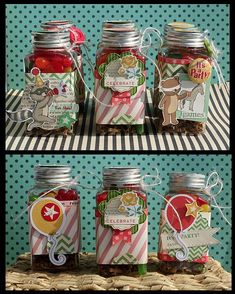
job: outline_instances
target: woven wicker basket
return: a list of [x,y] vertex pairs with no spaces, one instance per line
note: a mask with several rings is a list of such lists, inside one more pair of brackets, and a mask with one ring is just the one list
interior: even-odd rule
[[6,276],[6,290],[231,290],[231,274],[225,271],[221,266],[219,262],[212,259],[207,263],[205,273],[199,275],[173,274],[168,276],[156,272],[157,255],[154,252],[149,254],[148,272],[146,275],[139,277],[120,276],[105,278],[97,274],[97,268],[95,258],[95,254],[89,253],[82,253],[80,261],[80,269],[69,273],[60,273],[56,274],[47,272],[33,272],[30,268],[30,254],[26,253],[19,256],[15,265],[7,269]]

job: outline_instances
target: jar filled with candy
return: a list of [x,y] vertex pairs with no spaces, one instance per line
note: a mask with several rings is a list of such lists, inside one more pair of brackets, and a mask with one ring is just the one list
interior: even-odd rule
[[51,270],[56,271],[77,269],[79,262],[79,254],[81,237],[80,234],[80,198],[74,184],[70,184],[71,180],[71,168],[68,166],[59,166],[54,165],[50,166],[35,166],[35,184],[29,192],[28,202],[29,208],[29,238],[31,254],[31,265],[33,270]]
[[140,170],[137,168],[112,167],[108,168],[103,168],[103,188],[96,194],[96,251],[98,268],[101,275],[107,276],[131,274],[144,275],[147,271],[148,249],[148,221],[147,198],[145,193],[142,189],[140,184],[141,178]]
[[48,31],[63,32],[69,31],[70,35],[70,41],[74,51],[76,52],[77,62],[79,66],[79,68],[80,74],[76,75],[76,79],[75,96],[79,104],[79,109],[80,113],[84,108],[85,92],[85,87],[84,83],[81,78],[80,73],[82,77],[84,80],[84,75],[83,64],[82,55],[81,44],[83,44],[85,40],[85,36],[81,30],[74,26],[74,25],[71,21],[65,20],[55,20],[53,21],[48,21],[41,24],[41,28],[44,30]]
[[208,245],[212,244],[210,236],[211,207],[204,191],[205,187],[205,175],[193,173],[171,173],[170,178],[169,191],[166,195],[164,204],[161,210],[160,218],[159,239],[158,256],[160,261],[159,266],[159,270],[165,274],[173,274],[178,272],[192,274],[198,274],[203,272],[205,268],[205,264],[209,259],[209,252]]
[[212,63],[211,54],[205,39],[205,35],[195,26],[191,24],[180,22],[174,22],[166,25],[164,30],[163,41],[163,45],[159,50],[157,58],[157,63],[160,73],[156,69],[155,76],[155,85],[153,99],[153,103],[157,117],[157,127],[159,132],[181,133],[197,135],[205,132],[208,111],[209,97],[209,92],[212,69]]
[[114,134],[122,132],[142,134],[144,132],[145,110],[146,75],[145,58],[139,50],[140,42],[140,32],[135,23],[131,21],[107,21],[103,23],[102,38],[97,48],[96,57],[96,64],[94,73],[95,83],[95,88],[94,93],[98,101],[96,99],[96,120],[97,132],[104,134],[109,133]]
[[80,99],[76,93],[78,86],[77,82],[79,78],[79,75],[75,61],[77,58],[77,52],[74,50],[67,51],[71,44],[69,31],[63,31],[59,32],[42,30],[43,31],[32,32],[33,51],[25,57],[25,75],[26,87],[21,102],[21,111],[15,112],[16,120],[28,121],[27,130],[29,134],[45,134],[72,133],[74,125],[78,118],[79,106]]

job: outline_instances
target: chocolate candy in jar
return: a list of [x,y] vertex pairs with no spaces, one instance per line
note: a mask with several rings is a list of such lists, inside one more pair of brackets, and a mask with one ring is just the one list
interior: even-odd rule
[[[30,189],[28,198],[29,212],[29,237],[31,256],[31,265],[33,270],[67,271],[78,268],[79,264],[79,253],[81,245],[80,208],[80,198],[75,186],[70,183],[72,179],[71,174],[71,168],[68,166],[55,165],[49,166],[40,165],[35,167],[35,185]],[[58,187],[62,185],[66,185],[63,187]]]
[[209,258],[209,244],[213,244],[214,238],[210,238],[211,206],[204,191],[205,187],[205,175],[193,173],[170,173],[169,191],[165,196],[165,200],[161,210],[160,219],[159,236],[158,257],[160,261],[158,266],[158,270],[165,274],[183,273],[192,274],[201,274],[205,269],[205,265]]
[[148,220],[147,199],[146,194],[142,189],[140,184],[141,178],[140,170],[138,168],[124,167],[105,167],[103,170],[103,186],[96,196],[96,210],[95,214],[96,220],[96,254],[99,274],[103,276],[126,275],[144,275],[147,271],[148,249]]
[[[75,94],[76,100],[79,104],[79,112],[83,112],[84,108],[85,94],[85,86],[83,81],[84,79],[84,71],[83,66],[82,51],[81,46],[84,42],[86,38],[85,37],[84,33],[78,28],[70,21],[66,20],[54,20],[52,21],[48,21],[41,24],[41,28],[44,30],[49,31],[56,31],[58,32],[69,31],[70,35],[70,41],[73,48],[72,50],[76,52],[76,59],[79,66],[79,68],[80,74],[76,75],[76,81]],[[68,65],[65,69],[65,71],[69,71],[70,69],[70,64],[65,62],[65,66]]]
[[180,22],[174,22],[164,26],[163,45],[159,50],[157,57],[157,63],[161,76],[161,80],[157,68],[155,71],[155,83],[153,99],[153,103],[157,119],[157,128],[159,132],[181,133],[188,134],[197,135],[205,132],[208,111],[209,99],[209,92],[212,69],[212,61],[210,57],[210,53],[206,47],[204,34],[195,26],[191,24]]
[[25,89],[21,101],[19,109],[13,112],[8,111],[8,116],[13,120],[17,122],[26,122],[26,135],[72,134],[74,126],[78,119],[79,104],[75,96],[77,71],[76,65],[73,60],[77,55],[75,51],[71,51],[72,57],[67,49],[71,46],[69,31],[62,32],[52,31],[38,31],[32,33],[32,38],[33,48],[32,52],[26,56],[24,61],[25,67]]
[[145,62],[145,58],[139,50],[140,42],[140,32],[135,23],[131,21],[105,21],[103,25],[101,41],[98,45],[96,56],[96,62],[94,74],[95,84],[94,93],[97,99],[95,102],[96,106],[95,111],[97,133],[107,134],[126,133],[124,132],[141,134],[144,132],[145,112],[146,73]]

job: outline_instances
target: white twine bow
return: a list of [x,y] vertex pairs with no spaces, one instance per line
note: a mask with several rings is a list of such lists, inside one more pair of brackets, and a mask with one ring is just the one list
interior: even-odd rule
[[[209,197],[210,201],[214,203],[214,206],[212,203],[211,206],[218,209],[219,210],[221,215],[226,222],[231,226],[231,224],[226,217],[223,212],[222,209],[231,209],[231,207],[223,207],[217,204],[216,198],[221,192],[223,188],[223,182],[218,173],[216,172],[218,171],[214,171],[210,173],[207,179],[206,185],[204,190],[205,194]],[[212,191],[213,188],[218,188],[218,191],[214,193]]]

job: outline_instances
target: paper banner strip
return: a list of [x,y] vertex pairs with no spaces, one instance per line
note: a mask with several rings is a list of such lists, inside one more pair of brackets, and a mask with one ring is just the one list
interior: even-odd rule
[[[220,228],[207,228],[209,229],[201,230],[193,230],[186,233],[182,234],[182,239],[188,248],[189,247],[217,244],[220,242],[211,235],[215,234],[218,230],[219,232]],[[162,248],[163,250],[172,249],[176,249],[180,248],[180,246],[176,241],[173,235],[168,233],[163,233],[161,234]]]

